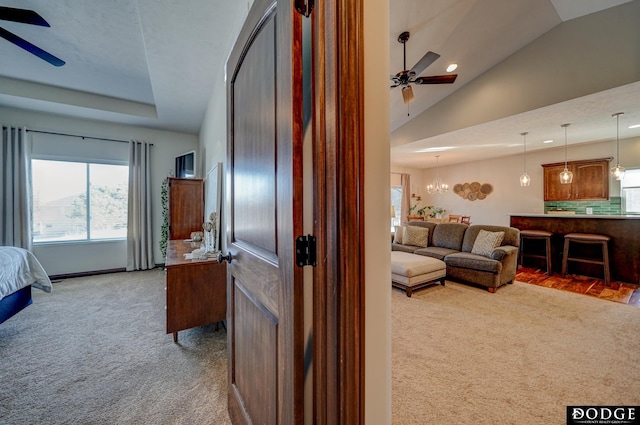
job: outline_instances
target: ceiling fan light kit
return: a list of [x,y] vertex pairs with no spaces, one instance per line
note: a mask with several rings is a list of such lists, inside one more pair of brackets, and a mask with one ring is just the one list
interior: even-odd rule
[[429,51],[416,63],[412,69],[408,70],[406,64],[406,44],[410,37],[410,33],[407,30],[398,36],[398,42],[403,45],[403,70],[395,75],[390,76],[392,83],[391,88],[402,87],[403,102],[407,104],[415,101],[411,84],[425,85],[426,84],[451,84],[456,80],[457,74],[418,77],[422,72],[436,60],[441,56],[439,54]]

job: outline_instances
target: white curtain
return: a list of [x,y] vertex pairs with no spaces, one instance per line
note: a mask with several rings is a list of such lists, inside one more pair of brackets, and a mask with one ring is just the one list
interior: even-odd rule
[[32,246],[31,173],[31,147],[27,135],[26,129],[7,126],[2,126],[0,169],[0,203],[1,207],[0,236],[0,245],[7,246],[15,246],[31,250]]
[[153,269],[154,268],[152,228],[152,205],[151,200],[152,196],[150,153],[152,144],[145,142],[131,141],[129,145],[129,178],[128,211],[127,254],[127,271]]
[[404,173],[401,176],[402,195],[401,208],[401,223],[408,219],[409,212],[410,206],[410,186],[411,188],[410,181],[410,174]]

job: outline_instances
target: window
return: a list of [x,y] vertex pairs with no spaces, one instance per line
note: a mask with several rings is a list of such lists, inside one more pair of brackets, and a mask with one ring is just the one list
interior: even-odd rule
[[622,200],[623,212],[626,214],[640,214],[640,169],[634,169],[632,170],[626,170],[625,174],[621,183]]
[[393,233],[395,225],[401,225],[401,214],[402,192],[402,186],[391,186],[391,204],[394,210],[395,216],[391,218],[391,230]]
[[33,159],[32,164],[33,212],[33,243],[44,242],[99,240],[127,238],[128,165],[120,165]]

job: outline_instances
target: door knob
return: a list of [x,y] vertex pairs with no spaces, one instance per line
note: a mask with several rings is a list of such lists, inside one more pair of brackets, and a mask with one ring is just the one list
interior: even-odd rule
[[231,263],[232,259],[231,255],[228,253],[226,256],[222,254],[222,252],[220,252],[219,254],[218,252],[217,260],[220,264],[221,263],[226,260],[229,263]]

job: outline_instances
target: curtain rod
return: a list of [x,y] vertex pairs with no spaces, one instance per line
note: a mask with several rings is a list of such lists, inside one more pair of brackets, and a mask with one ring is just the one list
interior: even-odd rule
[[[129,143],[129,141],[116,139],[104,138],[89,136],[84,136],[65,133],[55,132],[44,131],[28,129],[25,131],[30,132],[39,133],[44,134],[59,135],[63,136],[76,137],[84,139],[92,139],[96,140],[109,141],[123,143]],[[153,146],[152,142],[150,145]]]

